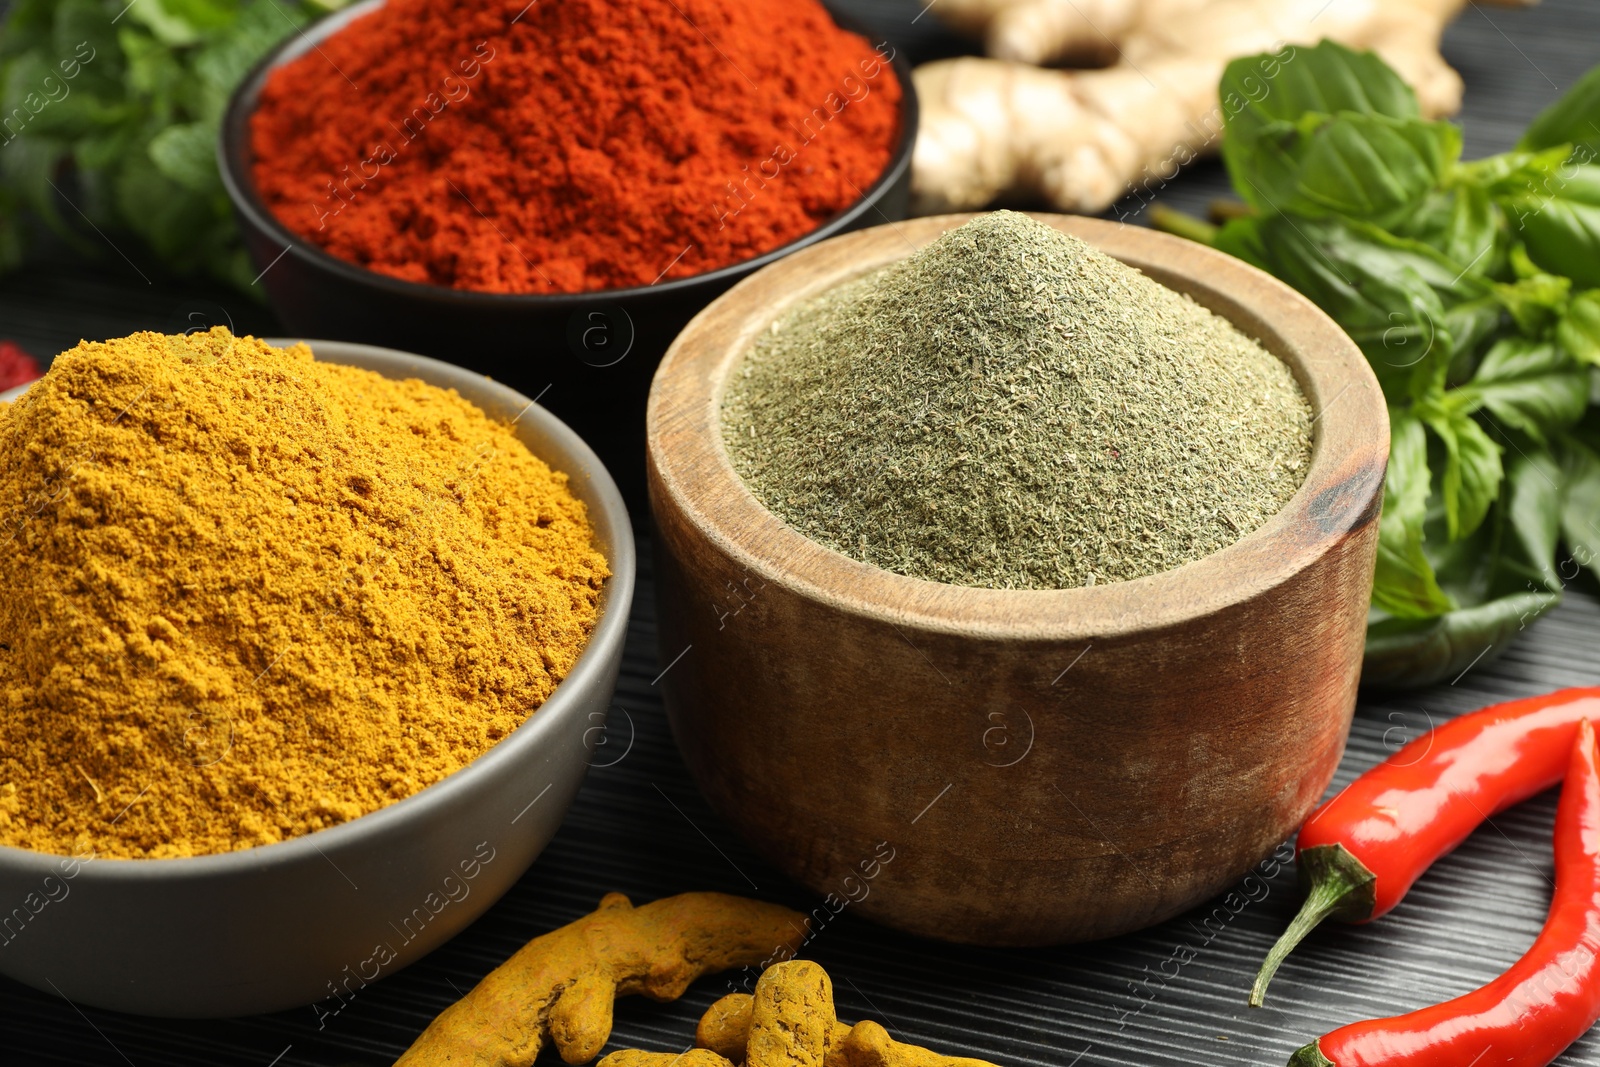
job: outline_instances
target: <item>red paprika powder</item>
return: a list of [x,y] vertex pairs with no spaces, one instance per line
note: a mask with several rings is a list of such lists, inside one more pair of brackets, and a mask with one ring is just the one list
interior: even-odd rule
[[817,0],[391,0],[270,75],[250,124],[255,184],[268,206],[289,229],[345,260],[398,278],[458,288],[507,293],[570,292],[647,285],[744,261],[803,236],[856,201],[885,169],[898,138],[901,89],[888,61],[893,52],[838,28]]
[[8,390],[33,381],[41,375],[40,367],[35,359],[14,342],[7,340],[0,340],[0,391]]

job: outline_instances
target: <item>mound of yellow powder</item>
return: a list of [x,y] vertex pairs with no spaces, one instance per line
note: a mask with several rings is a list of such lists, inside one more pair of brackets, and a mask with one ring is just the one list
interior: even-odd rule
[[243,849],[330,827],[408,796],[472,761],[535,711],[577,659],[593,627],[607,564],[567,480],[457,393],[315,361],[306,346],[282,350],[220,330],[183,337],[143,334],[65,352],[20,401],[0,407],[0,845],[117,857],[169,857]]

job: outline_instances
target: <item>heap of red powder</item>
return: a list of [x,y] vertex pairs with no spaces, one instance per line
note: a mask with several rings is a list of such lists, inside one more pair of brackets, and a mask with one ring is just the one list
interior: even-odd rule
[[8,340],[0,340],[0,391],[5,391],[18,386],[29,383],[41,376],[41,370],[36,360],[19,346]]
[[270,76],[250,125],[257,189],[283,224],[340,258],[395,277],[458,288],[500,292],[572,292],[645,285],[745,261],[803,236],[859,199],[885,169],[898,136],[900,88],[883,52],[836,26],[817,0],[391,0]]

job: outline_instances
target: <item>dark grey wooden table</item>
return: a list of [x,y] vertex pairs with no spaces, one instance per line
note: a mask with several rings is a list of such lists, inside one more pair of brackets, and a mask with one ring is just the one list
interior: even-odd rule
[[[1280,973],[1269,1008],[1249,1010],[1244,1001],[1255,965],[1299,904],[1292,868],[1284,867],[1236,913],[1209,906],[1141,934],[1079,947],[1032,951],[989,951],[921,942],[876,928],[845,911],[808,949],[835,977],[842,1017],[881,1019],[896,1038],[1013,1067],[1277,1065],[1298,1045],[1350,1020],[1407,1010],[1460,994],[1494,977],[1529,945],[1541,925],[1550,890],[1552,795],[1500,816],[1429,874],[1393,914],[1371,926],[1330,928],[1315,934]],[[751,893],[808,908],[814,901],[750,854],[702,803],[675,753],[652,682],[658,670],[647,537],[644,567],[627,653],[606,759],[627,755],[593,771],[558,837],[520,883],[472,928],[422,962],[365,990],[321,1026],[312,1009],[220,1022],[166,1022],[85,1009],[0,979],[0,1065],[322,1067],[389,1064],[433,1016],[527,939],[589,911],[604,891],[620,890],[640,901],[695,888]],[[180,329],[200,318],[263,334],[277,329],[269,312],[234,293],[167,279],[108,254],[103,264],[49,261],[0,281],[0,334],[40,354],[141,329]],[[1600,58],[1600,9],[1589,0],[1551,0],[1528,12],[1471,6],[1446,37],[1446,53],[1470,86],[1463,120],[1469,157],[1507,148],[1530,117]],[[1552,616],[1532,626],[1505,657],[1446,686],[1405,696],[1365,695],[1335,789],[1434,722],[1503,699],[1600,680],[1600,605],[1585,577]],[[675,1004],[620,1001],[612,1047],[683,1048],[701,1011],[722,991],[713,978]],[[923,58],[960,50],[912,0],[855,0],[853,6],[880,32]],[[1217,166],[1201,165],[1162,194],[1173,205],[1198,210],[1227,187]],[[1563,1067],[1600,1066],[1600,1039],[1590,1037],[1561,1057]]]

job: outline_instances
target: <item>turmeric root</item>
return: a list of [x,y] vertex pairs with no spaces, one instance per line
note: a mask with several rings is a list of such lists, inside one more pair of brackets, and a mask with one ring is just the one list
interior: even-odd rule
[[[714,1003],[701,1019],[695,1037],[700,1050],[714,1050],[721,1058],[750,1067],[994,1067],[985,1061],[945,1056],[922,1047],[894,1041],[879,1023],[864,1020],[852,1026],[836,1019],[830,979],[818,965],[805,961],[790,961],[769,967],[759,979],[754,996],[735,992]],[[612,1064],[609,1057],[599,1067],[670,1067],[666,1064]]]
[[[687,893],[634,908],[625,895],[607,894],[594,913],[531,941],[436,1019],[401,1058],[395,1067],[531,1067],[548,1035],[567,1064],[586,1063],[597,1055],[611,1034],[614,997],[638,993],[656,1000],[675,1000],[696,977],[734,967],[757,965],[777,954],[792,954],[804,939],[806,918],[784,907],[716,893]],[[710,1063],[690,1063],[682,1067],[720,1067]]]
[[835,1013],[831,980],[818,963],[802,960],[793,960],[776,964],[764,971],[756,985],[751,1008],[751,1024],[745,1057],[745,1067],[824,1067],[833,1046],[843,1034]]
[[922,1047],[894,1041],[881,1024],[865,1019],[852,1027],[836,1051],[836,1059],[828,1067],[995,1067],[985,1061],[975,1059],[945,1056]]
[[682,1053],[654,1052],[639,1050],[620,1050],[607,1055],[599,1061],[598,1067],[733,1067],[729,1060],[709,1050],[694,1048]]
[[728,994],[711,1005],[697,1024],[695,1043],[698,1049],[711,1051],[736,1064],[743,1062],[750,1032],[753,1012],[753,995],[738,992]]
[[[964,57],[925,64],[914,71],[922,115],[913,161],[913,210],[924,213],[977,209],[1000,197],[1042,199],[1059,210],[1099,213],[1141,183],[1168,179],[1183,164],[1214,147],[1223,125],[1217,85],[1229,60],[1264,51],[1292,63],[1293,49],[1325,39],[1378,53],[1417,92],[1422,112],[1434,118],[1460,108],[1462,80],[1438,53],[1442,28],[1465,6],[1466,0],[946,0],[935,9],[960,28],[984,36],[995,59]],[[1073,71],[1038,68],[1024,64],[1063,57],[1118,60],[1106,69]],[[1492,0],[1505,6],[1532,0]]]

